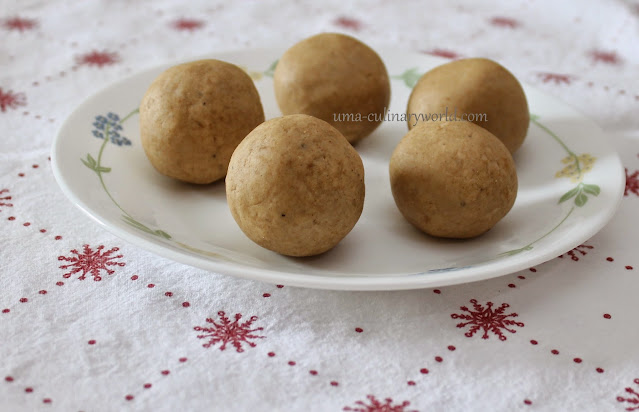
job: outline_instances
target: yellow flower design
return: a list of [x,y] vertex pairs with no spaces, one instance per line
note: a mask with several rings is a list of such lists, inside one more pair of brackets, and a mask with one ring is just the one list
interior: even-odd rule
[[238,65],[239,69],[240,68],[248,74],[254,81],[258,81],[259,80],[263,77],[263,74],[264,73],[251,70],[249,70],[246,66]]
[[597,158],[592,156],[589,154],[585,153],[578,156],[576,155],[571,155],[566,157],[561,160],[562,163],[567,165],[555,174],[556,178],[568,177],[575,183],[581,181],[586,173],[592,169]]

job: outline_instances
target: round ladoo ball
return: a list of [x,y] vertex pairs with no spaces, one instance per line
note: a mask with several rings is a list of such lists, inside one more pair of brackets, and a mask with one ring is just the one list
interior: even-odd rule
[[[529,125],[529,112],[526,97],[520,83],[507,69],[495,62],[485,58],[471,58],[459,60],[439,66],[425,73],[416,84],[410,96],[407,109],[409,130],[421,121],[414,115],[425,114],[445,114],[449,117],[455,117],[470,121],[488,130],[502,141],[512,154],[523,144]],[[462,117],[463,113],[474,117]]]
[[140,106],[140,129],[142,146],[152,165],[162,174],[185,182],[207,184],[224,177],[233,151],[246,135],[265,119],[259,95],[250,77],[237,66],[217,60],[200,60],[171,67],[156,78],[146,92]]
[[417,228],[430,235],[449,238],[468,238],[477,236],[489,230],[510,211],[515,201],[518,185],[516,170],[511,154],[501,141],[488,131],[472,123],[463,121],[429,122],[420,124],[407,133],[393,152],[390,163],[390,176],[392,192],[397,206],[406,219]]
[[277,64],[274,76],[274,89],[278,105],[284,115],[300,113],[311,115],[329,123],[340,131],[349,142],[353,143],[371,134],[381,123],[390,100],[390,82],[384,63],[376,52],[363,43],[349,36],[335,33],[322,33],[300,41],[285,52]]
[[228,205],[235,220],[246,235],[260,246],[284,255],[293,256],[308,256],[320,254],[334,247],[351,231],[361,215],[365,192],[363,163],[358,154],[340,132],[322,120],[306,115],[299,114],[272,119],[260,125],[245,138],[233,154],[226,179],[226,190]]

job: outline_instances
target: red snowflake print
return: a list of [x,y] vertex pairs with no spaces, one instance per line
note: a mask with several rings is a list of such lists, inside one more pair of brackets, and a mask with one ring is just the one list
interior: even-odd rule
[[191,31],[202,28],[205,24],[204,21],[193,19],[181,18],[171,23],[171,25],[174,29],[182,31],[186,30]]
[[400,404],[393,404],[393,400],[391,398],[387,398],[382,402],[372,395],[366,395],[367,401],[356,401],[354,407],[347,406],[343,408],[344,411],[361,412],[416,412],[418,411],[405,409],[410,405],[410,401],[405,401]]
[[11,90],[6,92],[0,87],[0,111],[6,112],[7,108],[15,109],[19,106],[23,106],[26,105],[26,96],[22,93],[15,93]]
[[456,59],[462,56],[457,53],[449,50],[441,49],[436,48],[431,50],[424,51],[424,53],[435,56],[451,59]]
[[38,26],[37,20],[17,17],[14,17],[3,20],[2,25],[5,29],[9,30],[13,30],[22,32],[26,30],[32,30]]
[[613,65],[617,65],[621,63],[621,58],[613,50],[613,52],[597,50],[594,50],[589,53],[591,58],[592,58],[593,62],[600,62]]
[[363,26],[363,25],[359,20],[352,18],[342,16],[338,18],[332,23],[338,26],[347,29],[355,31],[359,31]]
[[513,29],[518,27],[522,24],[521,23],[514,19],[506,17],[494,17],[490,19],[490,24],[497,27],[501,27]]
[[[616,397],[618,402],[627,403],[633,406],[629,406],[624,409],[627,411],[633,411],[639,409],[639,393],[632,388],[628,387],[624,389],[628,395],[627,399],[621,396]],[[637,385],[639,385],[639,378],[632,380]]]
[[631,175],[628,174],[628,170],[626,167],[625,171],[626,175],[626,183],[625,187],[624,196],[628,196],[630,192],[633,193],[639,197],[639,170],[635,170]]
[[562,258],[566,255],[570,256],[573,261],[579,261],[579,257],[577,253],[581,254],[583,256],[587,255],[587,251],[586,250],[592,249],[595,247],[588,245],[582,244],[569,251],[565,254],[559,256],[557,257]]
[[113,52],[103,51],[101,52],[94,50],[90,52],[77,57],[76,60],[78,64],[83,65],[96,66],[100,68],[104,66],[113,64],[117,63],[120,59],[117,53]]
[[88,272],[93,277],[94,281],[102,281],[101,274],[103,270],[108,275],[112,275],[115,271],[108,268],[111,266],[125,266],[125,263],[113,261],[124,257],[121,255],[111,256],[120,249],[115,247],[103,253],[105,247],[101,244],[94,252],[89,245],[84,245],[82,254],[75,249],[70,251],[74,256],[67,257],[63,256],[58,257],[58,261],[65,261],[71,263],[60,266],[61,269],[72,269],[63,275],[64,278],[68,278],[77,273],[81,273],[79,280],[84,280]]
[[543,83],[547,83],[552,82],[556,84],[570,84],[574,78],[572,75],[553,73],[546,73],[542,72],[537,74],[538,77],[540,77]]
[[461,322],[456,325],[459,329],[470,325],[470,329],[464,335],[470,338],[480,329],[484,331],[481,339],[489,339],[488,332],[493,332],[502,342],[508,339],[503,333],[502,329],[511,333],[517,333],[514,329],[508,326],[524,327],[524,323],[515,321],[509,318],[519,317],[517,313],[504,314],[505,309],[509,307],[508,303],[503,303],[499,308],[492,310],[493,302],[487,302],[485,308],[474,299],[469,300],[473,305],[473,310],[468,309],[465,305],[459,308],[466,313],[458,314],[451,314],[452,319],[461,319],[468,322]]
[[[10,196],[2,196],[5,195],[10,191],[7,189],[3,189],[1,190],[0,191],[0,207],[2,206],[9,207],[14,207],[12,203],[5,202],[9,201],[13,198]],[[2,208],[0,208],[0,212],[1,210],[2,212]]]
[[253,334],[255,332],[264,330],[262,327],[251,329],[252,325],[259,317],[253,315],[249,320],[242,323],[239,322],[242,317],[239,313],[235,314],[233,322],[227,317],[224,311],[219,311],[218,315],[220,319],[216,322],[213,318],[207,318],[205,321],[213,326],[198,326],[194,327],[194,331],[200,331],[206,333],[196,337],[199,339],[208,339],[207,343],[203,344],[203,347],[208,348],[221,342],[222,344],[219,349],[223,351],[230,342],[237,352],[244,352],[242,344],[245,343],[254,348],[257,345],[250,339],[261,339],[266,337]]

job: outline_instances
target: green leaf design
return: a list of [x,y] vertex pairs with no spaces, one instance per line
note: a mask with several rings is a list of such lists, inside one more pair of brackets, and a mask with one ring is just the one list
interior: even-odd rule
[[418,68],[414,67],[407,70],[402,74],[397,76],[393,76],[393,78],[403,80],[407,87],[411,89],[413,88],[421,76],[421,73],[418,72]]
[[570,199],[578,194],[581,190],[580,191],[580,186],[576,186],[576,187],[567,192],[560,198],[558,203],[562,203]]
[[500,256],[512,256],[520,253],[524,250],[522,249],[514,249],[516,250],[511,250],[506,252],[500,253]]
[[279,60],[280,59],[276,60],[270,65],[268,69],[263,72],[264,75],[269,77],[273,77],[274,76],[274,72],[279,61]]
[[524,251],[528,251],[533,249],[533,248],[532,244],[530,244],[526,246],[518,249],[516,249],[501,253],[500,255],[512,256],[520,253]]
[[145,225],[129,216],[125,215],[121,215],[124,222],[139,230],[143,231],[152,235],[162,237],[166,239],[171,239],[171,236],[163,230],[154,230]]
[[159,229],[155,231],[155,234],[168,240],[172,239],[171,238],[171,237],[168,233],[164,232],[166,231],[160,230]]
[[540,117],[541,116],[537,115],[530,113],[529,116],[530,116],[530,120],[533,121],[537,121]]
[[107,173],[111,171],[111,168],[109,167],[104,167],[100,166],[100,167],[95,168],[96,172],[103,173]]
[[130,217],[131,216],[122,215],[122,218],[124,222],[136,228],[144,231],[148,233],[154,233],[154,231],[138,221]]
[[82,163],[90,169],[94,171],[96,171],[97,162],[96,161],[91,155],[92,154],[87,154],[87,157],[85,161],[85,159],[81,159]]
[[80,159],[85,166],[92,170],[95,170],[94,167],[91,166],[86,160],[82,159]]
[[588,198],[584,193],[580,192],[575,199],[575,202],[576,206],[581,207],[585,205],[588,200]]
[[585,192],[592,195],[597,196],[600,194],[600,188],[598,185],[590,184],[583,184],[582,187],[584,192]]
[[575,197],[575,205],[579,207],[583,206],[587,203],[588,199],[587,193],[597,197],[600,193],[600,189],[598,185],[590,184],[579,183],[576,187],[565,193],[560,199],[558,203],[562,203],[574,197]]

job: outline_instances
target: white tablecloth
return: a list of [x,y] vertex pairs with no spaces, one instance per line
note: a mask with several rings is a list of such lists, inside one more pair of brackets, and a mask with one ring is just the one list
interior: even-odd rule
[[[0,11],[0,411],[58,410],[63,411],[177,410],[254,411],[433,411],[608,411],[639,410],[639,326],[639,270],[637,221],[639,200],[639,4],[635,1],[556,1],[544,0],[431,2],[257,1],[85,1],[1,0]],[[601,124],[627,169],[627,188],[619,213],[599,234],[562,257],[521,272],[481,282],[437,289],[390,292],[333,292],[265,284],[202,271],[158,257],[107,233],[66,200],[53,178],[48,158],[54,134],[69,113],[91,94],[127,75],[156,65],[225,50],[289,44],[320,31],[348,32],[375,47],[389,46],[452,58],[482,56],[498,60],[523,80],[567,102]]]

